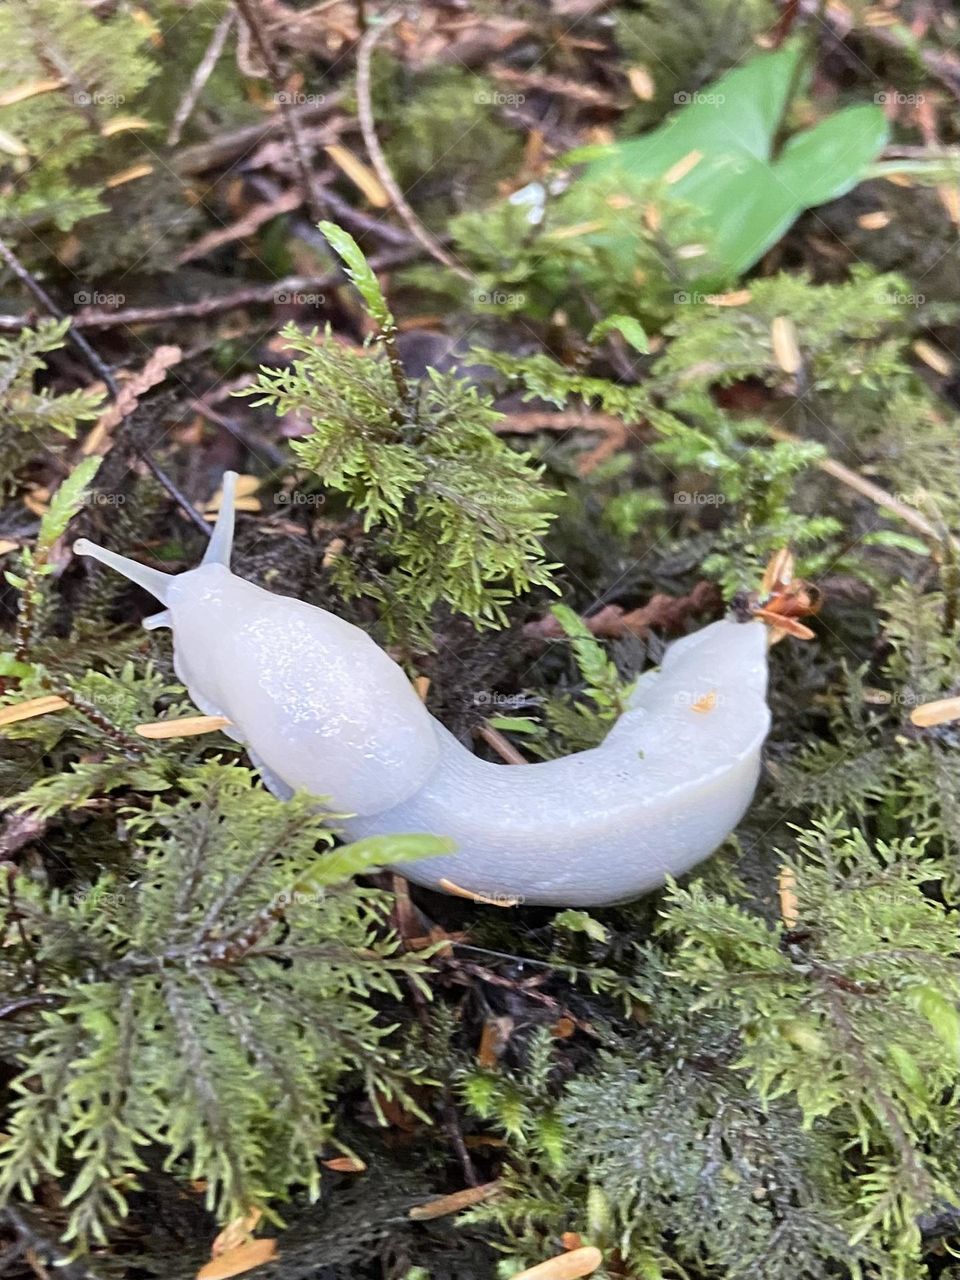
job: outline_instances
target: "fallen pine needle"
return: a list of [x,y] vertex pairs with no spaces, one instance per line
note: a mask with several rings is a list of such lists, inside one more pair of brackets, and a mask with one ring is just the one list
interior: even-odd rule
[[778,364],[783,371],[793,374],[799,371],[802,365],[802,360],[795,325],[788,316],[776,316],[772,322],[771,329],[771,342],[774,354]]
[[576,1280],[590,1275],[601,1266],[603,1259],[601,1252],[595,1246],[585,1246],[546,1260],[513,1276],[510,1280]]
[[927,728],[932,727],[955,720],[960,719],[960,697],[954,696],[949,698],[933,701],[915,707],[910,713],[909,719],[915,726]]
[[52,712],[64,709],[69,705],[65,699],[55,695],[46,695],[0,709],[0,726],[6,725],[45,715]]
[[200,1268],[196,1275],[196,1280],[229,1280],[229,1277],[237,1276],[275,1259],[277,1255],[277,1241],[273,1238],[253,1240],[224,1252]]
[[504,908],[511,908],[520,904],[520,899],[504,895],[494,897],[464,888],[446,878],[442,878],[437,882],[443,890],[449,894],[471,900],[478,903]]
[[426,1221],[456,1213],[488,1199],[497,1194],[501,1188],[500,1180],[496,1180],[476,1187],[471,1187],[452,1194],[436,1198],[421,1205],[409,1209],[408,1217],[415,1221]]
[[785,926],[789,929],[795,928],[799,921],[799,899],[796,892],[797,880],[795,872],[787,866],[781,866],[778,876],[778,891],[781,917]]
[[357,1157],[345,1156],[339,1156],[322,1161],[323,1166],[335,1172],[350,1173],[361,1173],[367,1170],[367,1164]]
[[176,719],[168,719],[136,726],[136,734],[149,739],[162,739],[195,736],[220,730],[232,723],[228,718],[221,716],[195,716]]

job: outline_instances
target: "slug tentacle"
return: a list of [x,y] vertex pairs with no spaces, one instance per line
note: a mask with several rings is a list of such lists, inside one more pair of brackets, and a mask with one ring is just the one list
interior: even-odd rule
[[145,589],[166,605],[171,585],[175,581],[175,576],[140,564],[135,561],[98,545],[86,539],[78,539],[73,546],[74,553],[83,556],[89,556],[113,569],[129,580]]
[[222,487],[222,498],[214,529],[201,562],[202,565],[219,564],[229,569],[234,535],[236,488],[238,476],[233,470],[224,473]]

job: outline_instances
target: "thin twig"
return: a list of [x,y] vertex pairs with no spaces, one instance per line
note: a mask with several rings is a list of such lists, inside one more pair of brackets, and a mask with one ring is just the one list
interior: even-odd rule
[[520,765],[528,763],[521,753],[494,727],[486,721],[476,727],[476,734],[501,757],[508,765]]
[[378,42],[400,15],[388,15],[377,25],[369,27],[360,41],[357,52],[357,73],[356,86],[358,119],[370,161],[396,212],[407,227],[410,233],[431,256],[465,280],[473,281],[474,277],[449,254],[443,246],[423,225],[407,202],[394,177],[378,139],[372,108],[370,64],[373,52]]
[[[4,242],[0,238],[0,257],[42,307],[57,319],[68,318]],[[210,537],[210,528],[172,479],[168,476],[147,451],[132,443],[133,451],[147,466],[158,481],[171,497],[206,535]],[[120,397],[120,389],[110,369],[81,334],[77,332],[77,320],[71,317],[71,323],[66,335],[94,371],[103,381],[113,399]]]
[[189,86],[179,104],[166,139],[167,145],[172,147],[179,143],[183,129],[193,112],[199,98],[222,53],[236,18],[235,10],[230,8],[223,16],[212,34],[208,46],[194,72]]
[[[0,257],[28,291],[49,314],[58,319],[65,319],[65,314],[1,238],[0,240]],[[118,395],[118,386],[110,369],[80,334],[76,333],[72,326],[66,335],[94,371],[103,381],[113,396]]]
[[[819,468],[856,492],[866,497],[879,506],[888,509],[924,536],[939,544],[943,543],[944,537],[923,515],[886,490],[830,457],[818,461]],[[801,442],[797,436],[775,425],[768,425],[767,434],[779,441],[796,444]]]
[[237,7],[257,47],[274,90],[275,97],[303,184],[312,216],[317,221],[324,216],[326,207],[322,192],[311,163],[310,153],[297,114],[293,111],[284,87],[284,80],[273,44],[265,25],[258,0],[236,0]]
[[[108,329],[146,324],[160,324],[187,318],[201,318],[238,308],[260,304],[277,304],[278,295],[319,291],[343,283],[340,271],[317,276],[293,276],[241,288],[229,293],[213,295],[187,302],[151,307],[131,308],[108,312],[91,311],[71,318],[72,329]],[[408,245],[370,256],[370,265],[375,271],[385,270],[408,262],[416,255],[414,246]],[[0,315],[0,330],[18,331],[30,325],[30,317],[22,315]]]
[[[173,167],[178,174],[185,176],[200,174],[218,166],[226,165],[249,153],[259,144],[273,137],[285,128],[284,117],[272,116],[259,122],[217,136],[207,141],[184,148],[173,160]],[[306,126],[329,114],[339,105],[343,96],[340,90],[323,96],[323,101],[295,105],[287,104],[297,126]]]

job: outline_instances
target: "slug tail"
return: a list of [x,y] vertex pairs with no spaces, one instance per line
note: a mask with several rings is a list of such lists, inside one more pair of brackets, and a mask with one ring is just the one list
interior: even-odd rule
[[72,548],[77,555],[89,556],[106,565],[149,592],[162,602],[167,603],[169,586],[174,580],[174,576],[140,564],[133,560],[102,547],[85,539],[78,539]]
[[222,499],[215,526],[202,560],[202,565],[219,564],[229,568],[234,534],[237,472],[226,471],[223,476]]

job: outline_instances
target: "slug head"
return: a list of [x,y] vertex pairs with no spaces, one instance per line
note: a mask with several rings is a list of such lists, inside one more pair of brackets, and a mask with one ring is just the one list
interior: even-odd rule
[[399,666],[361,630],[330,612],[289,597],[279,596],[233,575],[229,567],[234,521],[236,474],[224,476],[223,500],[213,534],[199,567],[175,576],[152,569],[82,539],[75,544],[76,553],[94,557],[152,593],[166,606],[163,612],[144,621],[145,627],[168,626],[173,630],[175,670],[202,711],[230,719],[230,735],[250,746],[264,766],[287,786],[330,798],[336,808],[364,816],[384,811],[418,791],[437,765],[439,750],[434,723]]

